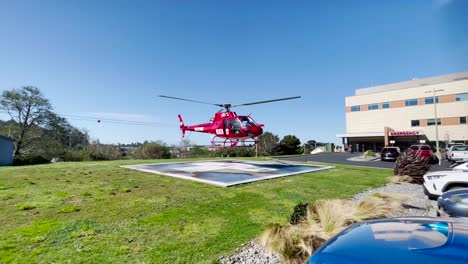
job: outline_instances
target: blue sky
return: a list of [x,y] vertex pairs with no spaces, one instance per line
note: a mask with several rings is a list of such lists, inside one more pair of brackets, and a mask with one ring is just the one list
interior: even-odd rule
[[[162,140],[170,144],[179,143],[181,134],[177,126],[177,113],[182,114],[186,124],[206,123],[218,108],[158,98],[157,94],[163,94],[216,103],[242,103],[300,95],[303,99],[237,108],[239,114],[251,114],[260,123],[264,123],[267,130],[279,135],[295,134],[303,141],[312,140],[339,142],[334,134],[345,132],[345,116],[344,97],[353,94],[356,88],[464,71],[468,70],[468,15],[468,1],[460,0],[339,1],[335,0],[313,1],[88,1],[17,1],[0,1],[0,91],[30,85],[39,87],[54,106],[55,111],[61,114],[173,124],[175,126],[138,126],[74,120],[68,120],[75,126],[89,130],[92,137],[107,143],[123,143],[150,140]],[[188,138],[197,144],[208,144],[210,135],[193,133]]]

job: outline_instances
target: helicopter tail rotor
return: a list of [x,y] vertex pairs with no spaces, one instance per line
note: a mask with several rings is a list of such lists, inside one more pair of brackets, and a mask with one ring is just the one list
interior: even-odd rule
[[185,136],[186,126],[185,126],[182,118],[180,114],[178,115],[180,122],[180,128],[182,132],[182,137],[183,137]]

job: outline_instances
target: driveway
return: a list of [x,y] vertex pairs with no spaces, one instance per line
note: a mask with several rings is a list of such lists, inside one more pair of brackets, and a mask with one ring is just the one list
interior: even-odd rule
[[[379,168],[384,168],[393,169],[395,161],[383,161],[379,160],[375,161],[350,161],[346,159],[359,156],[363,153],[330,153],[328,154],[323,154],[307,155],[292,157],[278,158],[281,160],[300,162],[308,162],[306,161],[317,162],[330,163],[339,164],[370,167]],[[444,159],[441,166],[437,164],[431,165],[430,171],[437,171],[446,169],[450,164]]]

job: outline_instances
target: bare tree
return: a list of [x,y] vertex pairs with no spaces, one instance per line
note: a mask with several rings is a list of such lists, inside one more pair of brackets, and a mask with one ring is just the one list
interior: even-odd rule
[[10,116],[17,124],[19,132],[13,137],[16,141],[14,156],[18,155],[22,149],[32,142],[40,137],[40,135],[32,136],[29,134],[33,129],[47,124],[48,120],[52,113],[52,108],[48,100],[42,94],[38,88],[30,86],[27,86],[20,89],[14,89],[10,91],[4,91],[0,98],[0,107],[7,112]]

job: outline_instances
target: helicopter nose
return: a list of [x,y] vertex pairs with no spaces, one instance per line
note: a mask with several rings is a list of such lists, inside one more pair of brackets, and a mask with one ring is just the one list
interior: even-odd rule
[[255,136],[258,136],[262,134],[263,132],[263,130],[261,126],[256,126],[254,130],[253,131]]

